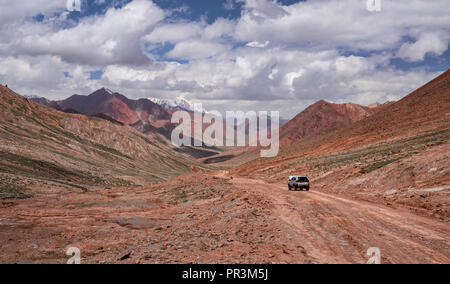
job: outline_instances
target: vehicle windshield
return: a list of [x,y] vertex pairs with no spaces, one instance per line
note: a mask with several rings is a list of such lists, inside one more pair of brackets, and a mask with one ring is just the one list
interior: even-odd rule
[[299,182],[309,182],[308,178],[306,177],[300,177],[296,180]]

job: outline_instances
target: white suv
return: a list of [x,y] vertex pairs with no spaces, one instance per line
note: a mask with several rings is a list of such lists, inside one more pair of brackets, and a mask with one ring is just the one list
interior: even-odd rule
[[304,190],[309,191],[310,187],[310,183],[308,178],[304,176],[290,176],[289,179],[288,186],[289,190],[301,190],[306,189]]

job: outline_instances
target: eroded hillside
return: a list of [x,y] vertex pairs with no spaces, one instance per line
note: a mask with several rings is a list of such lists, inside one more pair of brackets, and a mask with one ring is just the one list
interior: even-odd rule
[[325,191],[370,200],[381,200],[388,204],[402,205],[414,211],[446,220],[450,218],[448,194],[450,190],[449,166],[450,114],[450,71],[448,71],[398,102],[388,105],[379,112],[336,131],[301,141],[293,146],[284,148],[278,157],[271,159],[256,159],[237,168],[233,172],[237,174],[256,177],[273,182],[285,181],[286,176],[298,174],[310,176],[315,187]]
[[191,173],[191,167],[195,166],[200,169],[206,168],[190,157],[180,152],[174,151],[172,144],[162,136],[157,134],[143,134],[130,127],[108,122],[103,119],[77,114],[69,114],[57,111],[51,108],[39,105],[16,94],[8,88],[0,86],[0,103],[1,107],[0,118],[0,172],[2,183],[1,198],[16,197],[25,197],[31,194],[27,189],[45,186],[51,187],[55,186],[86,190],[92,187],[128,186],[135,184],[145,184],[163,181],[176,175]]

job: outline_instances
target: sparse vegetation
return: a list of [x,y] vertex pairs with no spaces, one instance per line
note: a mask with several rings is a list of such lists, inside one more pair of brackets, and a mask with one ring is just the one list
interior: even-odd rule
[[0,172],[15,173],[19,172],[32,173],[38,176],[43,176],[53,178],[64,178],[68,179],[72,178],[89,179],[93,177],[88,173],[72,169],[73,170],[69,170],[55,164],[46,161],[33,159],[3,151],[0,151],[0,155],[2,156],[2,161],[0,161]]
[[369,173],[373,171],[384,167],[399,160],[403,158],[404,157],[395,158],[395,159],[379,161],[369,165],[363,168],[360,172],[364,174]]
[[10,199],[23,199],[32,197],[33,196],[29,194],[25,194],[25,193],[28,189],[17,185],[9,184],[4,184],[0,185],[0,198],[1,200]]
[[442,130],[395,141],[381,143],[362,148],[341,153],[324,156],[319,156],[303,158],[287,163],[282,166],[284,170],[306,165],[311,169],[320,169],[326,171],[334,167],[339,167],[351,165],[356,165],[361,169],[361,173],[367,173],[378,169],[412,155],[418,154],[425,149],[441,143],[450,139],[450,128]]
[[100,144],[94,143],[92,143],[95,147],[105,152],[107,152],[114,155],[120,156],[126,158],[130,160],[132,160],[132,158],[131,157],[120,152],[112,148],[110,148],[106,146]]

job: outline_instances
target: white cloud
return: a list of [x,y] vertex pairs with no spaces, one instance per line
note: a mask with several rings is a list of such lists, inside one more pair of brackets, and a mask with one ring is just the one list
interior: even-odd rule
[[151,33],[142,38],[149,43],[152,49],[157,48],[158,44],[171,43],[176,45],[165,57],[184,60],[194,60],[214,56],[227,51],[232,47],[229,42],[234,30],[235,22],[226,19],[218,18],[213,24],[209,25],[205,21],[187,23],[183,22],[179,23],[166,23],[158,25]]
[[267,0],[246,0],[248,10],[241,18],[236,29],[236,35],[239,40],[263,42],[268,41],[273,43],[294,45],[300,48],[332,48],[343,47],[353,50],[377,50],[394,49],[399,47],[404,37],[413,36],[418,33],[429,33],[435,31],[448,32],[450,21],[450,13],[448,1],[444,0],[429,1],[421,0],[409,0],[383,1],[382,11],[378,13],[372,13],[366,10],[366,1],[356,0],[329,0],[300,2],[290,6],[283,6]]
[[247,13],[253,20],[258,21],[263,21],[267,19],[277,19],[290,14],[282,6],[277,4],[275,1],[261,0],[242,0],[245,4],[245,8]]
[[340,57],[336,59],[335,64],[336,72],[347,75],[348,76],[354,76],[361,73],[366,71],[369,69],[374,68],[374,65],[370,66],[365,58],[361,57],[354,56],[350,56],[348,57]]
[[[266,0],[237,0],[245,3],[241,18],[234,20],[220,18],[210,25],[204,20],[197,21],[177,20],[172,17],[175,11],[163,11],[148,0],[135,0],[120,9],[109,9],[106,14],[84,18],[72,28],[62,29],[55,24],[65,20],[65,14],[38,24],[28,18],[40,12],[50,15],[61,8],[51,0],[22,1],[13,2],[7,9],[12,16],[7,16],[4,10],[0,11],[0,79],[24,94],[33,94],[57,98],[67,97],[74,93],[87,94],[103,85],[131,97],[158,97],[173,98],[181,95],[195,102],[202,101],[207,109],[232,109],[238,106],[244,110],[268,108],[282,110],[285,117],[295,114],[307,105],[321,99],[340,102],[370,103],[400,98],[438,74],[417,69],[405,71],[397,70],[389,61],[397,56],[410,61],[422,61],[426,54],[442,55],[448,48],[450,15],[447,0],[402,0],[392,1],[384,0],[381,13],[369,13],[363,0],[327,0],[302,2],[284,7],[279,2]],[[89,80],[89,71],[102,68],[105,73],[100,81]],[[163,55],[156,50],[168,42],[174,48]],[[188,60],[186,64],[164,61],[165,58]],[[34,2],[45,5],[43,10]],[[369,56],[358,56],[354,54],[373,54]],[[71,76],[65,77],[63,72],[69,72]],[[151,56],[145,53],[153,48]],[[159,60],[153,63],[148,57]],[[405,43],[405,38],[415,41]]]
[[397,54],[401,58],[410,61],[420,61],[424,60],[426,54],[442,55],[446,51],[448,47],[450,37],[450,33],[446,35],[440,35],[436,33],[431,33],[429,34],[425,34],[419,37],[417,41],[413,43],[404,43],[401,47]]
[[235,9],[236,4],[234,0],[226,0],[224,4],[223,3],[223,7],[227,10],[231,10]]
[[143,37],[144,40],[153,43],[164,43],[166,42],[175,43],[200,36],[203,31],[204,25],[195,22],[193,23],[188,23],[182,22],[180,23],[175,23],[160,25],[153,31],[149,34]]
[[234,33],[235,23],[236,22],[222,18],[218,18],[213,24],[209,25],[207,25],[204,29],[203,37],[208,40],[222,38],[220,37],[227,36],[231,38]]
[[25,0],[17,0],[13,1],[9,0],[0,0],[0,31],[3,25],[21,21],[26,17],[31,17],[36,15],[39,13],[46,14],[50,14],[57,11],[63,11],[66,7],[66,1],[42,0],[35,0],[31,1]]
[[83,64],[100,65],[116,63],[136,65],[143,64],[148,61],[142,50],[140,38],[153,29],[157,22],[164,18],[164,12],[151,2],[144,0],[135,0],[120,9],[110,8],[103,17],[98,17],[95,16],[81,20],[83,21],[74,28],[60,30],[55,32],[49,27],[41,27],[41,30],[37,34],[26,29],[22,30],[16,46],[23,53],[33,55],[44,55],[48,54],[60,56],[64,61]]
[[247,44],[248,47],[260,48],[264,48],[267,47],[270,43],[271,42],[267,41],[263,43],[257,42],[258,41],[254,41]]
[[[59,57],[53,56],[41,56],[35,57],[21,56],[19,57],[12,57],[0,58],[0,81],[8,85],[13,89],[18,92],[25,95],[33,95],[44,96],[50,99],[57,99],[77,93],[84,94],[100,87],[99,82],[89,80],[91,68],[87,66],[73,66],[62,61]],[[70,77],[66,77],[64,72],[70,72]]]
[[211,56],[217,55],[226,51],[232,47],[217,43],[201,41],[199,40],[194,40],[192,41],[185,41],[177,44],[174,49],[167,54],[167,57],[172,58],[194,60],[196,59],[207,58]]

